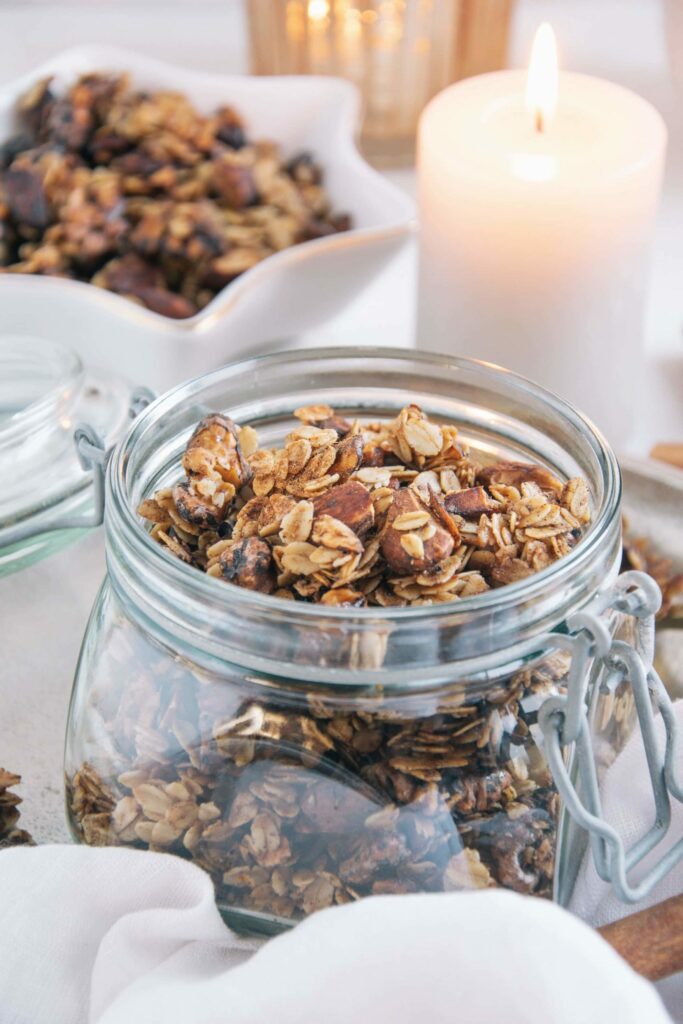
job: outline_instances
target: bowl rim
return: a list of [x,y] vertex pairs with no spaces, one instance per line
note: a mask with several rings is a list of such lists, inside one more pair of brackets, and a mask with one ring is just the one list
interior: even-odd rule
[[[395,205],[395,216],[384,224],[371,227],[358,227],[335,235],[303,242],[270,255],[222,288],[206,306],[192,317],[176,319],[150,310],[121,295],[94,286],[89,282],[37,275],[0,273],[0,289],[20,286],[27,291],[27,301],[31,299],[31,289],[55,290],[108,308],[110,313],[161,333],[172,327],[188,336],[205,332],[233,311],[245,296],[284,268],[348,248],[410,236],[417,231],[416,207],[410,197],[371,166],[360,153],[357,143],[361,106],[360,91],[351,82],[331,76],[261,76],[200,71],[145,55],[130,48],[80,45],[60,51],[30,71],[0,86],[0,110],[13,107],[20,95],[40,78],[61,73],[80,73],[76,65],[114,67],[119,64],[134,75],[141,72],[176,79],[201,81],[227,92],[247,89],[255,93],[265,93],[273,89],[299,91],[303,82],[317,91],[323,90],[329,94],[327,116],[333,119],[334,135],[350,170],[364,181],[364,188],[372,187]],[[181,80],[177,91],[184,91]]]

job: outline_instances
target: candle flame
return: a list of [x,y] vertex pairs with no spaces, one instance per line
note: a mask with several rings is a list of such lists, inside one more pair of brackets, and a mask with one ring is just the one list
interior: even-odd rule
[[326,18],[329,13],[329,4],[328,0],[309,0],[307,10],[309,19],[316,21],[320,21]]
[[553,30],[548,23],[544,23],[538,28],[533,42],[526,87],[526,107],[533,116],[536,130],[540,132],[545,131],[552,122],[556,111],[558,91],[558,61],[556,41]]

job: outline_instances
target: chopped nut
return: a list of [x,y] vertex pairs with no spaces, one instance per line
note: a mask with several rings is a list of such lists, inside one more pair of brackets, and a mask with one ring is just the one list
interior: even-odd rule
[[304,423],[314,425],[319,425],[327,419],[331,418],[334,414],[334,410],[327,404],[321,404],[317,405],[312,405],[295,409],[293,415]]
[[477,486],[446,494],[443,502],[444,506],[449,513],[466,517],[477,516],[490,511],[493,506],[483,486]]
[[390,568],[395,572],[401,574],[422,573],[437,565],[451,554],[454,546],[454,538],[430,517],[434,530],[432,536],[423,542],[415,533],[406,534],[394,525],[396,520],[404,523],[406,514],[425,511],[417,492],[410,489],[404,489],[396,492],[387,516],[387,527],[382,537],[381,546],[382,552]]
[[218,475],[223,481],[239,488],[250,481],[250,472],[240,449],[240,432],[230,418],[219,414],[214,414],[205,418],[200,422],[189,440],[183,460],[183,467],[190,478],[197,476],[202,477],[212,472]]
[[340,480],[345,482],[360,466],[363,459],[363,434],[353,434],[345,437],[336,444],[336,457],[330,468],[330,472],[338,474]]
[[258,194],[253,174],[248,167],[230,162],[227,155],[214,160],[212,184],[218,195],[230,209],[240,210],[252,204],[258,200]]
[[274,588],[275,580],[271,550],[266,542],[256,537],[250,537],[239,541],[221,554],[219,560],[222,576],[227,580],[247,589],[269,594]]
[[180,483],[173,488],[173,498],[176,509],[180,516],[189,523],[206,529],[218,526],[223,520],[228,509],[227,504],[220,507],[215,506],[207,501],[204,501],[194,493],[189,483]]
[[518,486],[526,482],[532,482],[536,484],[543,490],[555,494],[562,493],[562,484],[551,472],[544,467],[527,463],[502,461],[482,468],[477,471],[476,478],[477,482],[488,487],[498,484]]
[[367,490],[362,484],[356,481],[349,482],[333,487],[323,494],[315,498],[313,502],[316,516],[320,517],[327,515],[343,523],[362,539],[371,529],[374,523],[374,508]]

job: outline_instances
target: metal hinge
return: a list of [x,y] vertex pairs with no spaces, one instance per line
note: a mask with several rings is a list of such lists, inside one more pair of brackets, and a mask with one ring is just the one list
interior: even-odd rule
[[[683,802],[683,788],[676,777],[677,727],[672,703],[652,664],[654,652],[654,617],[661,603],[661,593],[653,579],[641,572],[622,573],[611,590],[599,596],[588,609],[569,620],[570,635],[548,634],[543,639],[546,650],[562,649],[571,651],[572,661],[566,694],[549,697],[539,711],[539,724],[543,733],[546,755],[557,789],[571,818],[588,833],[595,868],[600,878],[611,884],[618,897],[627,903],[642,900],[683,858],[683,837],[664,853],[636,884],[629,883],[629,873],[663,842],[671,822],[671,800]],[[622,682],[631,686],[654,798],[655,820],[648,832],[627,851],[619,834],[602,816],[597,770],[589,723],[587,695],[591,677],[605,693]],[[636,647],[613,638],[602,614],[610,609],[631,615],[636,619]],[[655,709],[661,713],[665,731],[665,744],[659,743],[655,732]]]

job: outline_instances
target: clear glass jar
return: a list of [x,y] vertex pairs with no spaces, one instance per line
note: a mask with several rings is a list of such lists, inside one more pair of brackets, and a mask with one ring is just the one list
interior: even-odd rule
[[129,386],[110,378],[106,381],[94,372],[85,373],[79,357],[70,349],[46,339],[12,335],[0,337],[0,542],[0,577],[24,567],[74,541],[84,533],[83,529],[61,527],[63,523],[85,520],[93,506],[93,474],[82,465],[74,443],[74,431],[79,423],[87,423],[106,446],[120,438],[128,422]]
[[[376,893],[500,886],[566,901],[578,855],[577,837],[556,838],[563,825],[559,800],[542,749],[536,715],[545,695],[562,691],[569,667],[568,653],[541,654],[536,640],[563,623],[616,577],[621,556],[619,471],[614,456],[588,422],[554,396],[511,373],[477,362],[383,348],[291,353],[238,363],[173,390],[141,414],[109,462],[106,515],[108,574],[88,624],[74,686],[66,750],[69,819],[76,839],[93,844],[121,844],[172,851],[195,861],[212,874],[220,908],[234,926],[273,931],[321,907]],[[405,608],[333,608],[284,600],[218,582],[173,558],[151,539],[136,511],[142,498],[178,479],[181,453],[199,418],[218,409],[257,429],[262,445],[276,446],[292,428],[294,407],[324,401],[349,416],[390,417],[413,401],[439,422],[454,422],[471,448],[487,455],[537,461],[561,477],[584,476],[591,492],[594,522],[567,557],[519,583],[446,604]],[[592,727],[605,764],[623,744],[633,725],[632,697],[624,688],[605,695],[594,678],[589,689]],[[610,614],[610,630],[628,628],[628,618]]]

